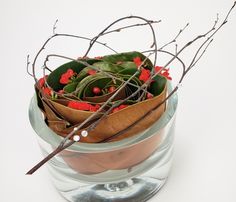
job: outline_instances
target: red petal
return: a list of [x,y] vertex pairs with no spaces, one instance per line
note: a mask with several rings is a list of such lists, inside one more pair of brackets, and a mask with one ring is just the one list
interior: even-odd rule
[[100,105],[96,104],[95,106],[91,105],[90,106],[90,111],[96,112],[100,107]]
[[41,89],[43,87],[45,83],[45,79],[44,78],[40,78],[38,82]]
[[169,75],[169,68],[167,69],[162,67],[156,66],[155,69],[156,74],[158,72],[162,69],[162,70],[159,74],[165,77],[170,80],[172,80],[172,79]]
[[72,69],[68,69],[65,73],[61,75],[60,82],[62,84],[68,84],[70,80],[70,79],[75,73]]
[[98,104],[94,106],[90,104],[85,102],[73,101],[69,101],[68,105],[67,106],[71,108],[79,110],[83,110],[95,112],[100,108],[100,104],[99,106]]
[[63,84],[68,84],[69,82],[70,77],[69,77],[65,74],[63,74],[60,79],[60,83]]
[[51,89],[47,87],[46,87],[44,88],[43,89],[43,93],[49,96],[51,96]]
[[125,108],[129,105],[123,105],[125,104],[121,105],[118,107],[119,109],[120,110]]
[[47,75],[45,75],[45,76],[39,79],[38,83],[40,88],[42,88],[44,85],[47,78]]
[[142,63],[142,61],[140,57],[135,57],[133,60],[133,61],[136,65],[137,67],[141,67],[140,66]]
[[143,81],[144,82],[145,82],[149,79],[151,75],[150,74],[150,70],[144,69],[144,67],[141,71],[141,73],[139,77],[139,80]]
[[71,69],[68,69],[66,73],[64,74],[68,75],[66,76],[70,78],[71,77],[76,73]]
[[155,68],[155,73],[159,72],[162,68],[163,67],[157,66]]
[[125,105],[123,104],[119,106],[114,108],[112,111],[112,113],[116,112],[129,106],[130,105]]
[[113,109],[112,112],[113,113],[117,112],[118,110],[119,112],[119,108],[117,107]]

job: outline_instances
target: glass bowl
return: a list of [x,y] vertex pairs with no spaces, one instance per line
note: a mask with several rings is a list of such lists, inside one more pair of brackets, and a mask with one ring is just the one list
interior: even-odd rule
[[[132,202],[130,201],[141,202],[146,201],[158,192],[165,182],[168,176],[170,170],[172,158],[175,120],[178,99],[176,93],[167,101],[166,109],[161,118],[157,121],[149,128],[143,132],[132,137],[119,141],[107,143],[76,143],[63,151],[58,155],[47,162],[47,165],[54,185],[60,194],[69,201],[74,202]],[[31,101],[29,109],[29,118],[32,126],[36,133],[39,144],[44,157],[53,151],[60,143],[63,138],[52,131],[45,123],[44,117],[37,104],[36,96],[34,96]],[[168,82],[168,92],[170,93],[172,89],[171,84]]]

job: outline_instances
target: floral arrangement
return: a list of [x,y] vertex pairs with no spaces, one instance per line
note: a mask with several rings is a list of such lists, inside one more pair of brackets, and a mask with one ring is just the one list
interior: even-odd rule
[[[35,79],[35,89],[39,108],[41,109],[44,114],[47,125],[57,134],[64,138],[59,146],[48,156],[30,170],[27,174],[32,174],[40,167],[58,153],[77,142],[94,143],[117,141],[139,134],[148,128],[161,117],[165,110],[166,106],[166,102],[179,88],[186,74],[194,67],[204,54],[206,50],[213,40],[213,36],[219,31],[221,27],[227,23],[228,18],[236,3],[235,2],[220,25],[218,16],[211,28],[204,33],[199,35],[188,42],[180,48],[176,43],[174,52],[167,51],[166,47],[175,43],[180,35],[189,25],[188,23],[173,39],[159,48],[157,46],[155,33],[152,25],[161,21],[156,21],[148,20],[139,16],[130,16],[119,19],[112,23],[96,36],[91,39],[85,37],[73,35],[55,33],[56,27],[56,22],[53,28],[53,34],[43,45],[37,54],[32,64],[32,74],[29,70],[29,55],[27,58],[27,67],[28,73]],[[138,26],[149,26],[153,36],[153,42],[150,50],[139,52],[135,51],[119,53],[104,43],[98,41],[98,38],[105,35],[131,28]],[[39,79],[36,78],[35,69],[36,60],[40,54],[51,40],[57,37],[70,37],[81,39],[89,40],[89,46],[84,56],[76,59],[61,55],[51,54],[47,55],[43,67],[43,77]],[[169,72],[170,67],[173,61],[178,61],[182,66],[182,73],[176,85],[170,93],[167,93],[167,85],[172,79]],[[90,58],[88,54],[95,43],[102,45],[114,52],[113,54]],[[188,66],[179,55],[193,44],[198,42],[202,40],[194,54]],[[57,57],[69,60],[70,61],[52,70],[48,67],[47,63],[51,57]],[[134,24],[107,31],[115,24],[129,19],[135,19],[142,20],[144,24]],[[163,53],[172,57],[162,66],[157,66],[157,53]],[[154,60],[149,59],[154,55]]]
[[[165,106],[164,104],[149,116],[143,119],[141,125],[134,127],[127,133],[113,137],[116,133],[126,128],[137,120],[143,117],[144,114],[149,111],[163,101],[166,97],[166,89],[167,79],[171,79],[167,69],[158,66],[154,67],[151,61],[142,54],[138,52],[129,52],[125,53],[116,54],[93,58],[80,58],[81,62],[74,61],[64,64],[53,71],[47,76],[41,78],[36,86],[38,98],[41,108],[45,113],[49,127],[58,134],[65,137],[83,122],[90,117],[89,121],[74,134],[79,134],[83,131],[89,131],[89,136],[80,135],[80,142],[95,143],[109,141],[115,141],[132,136],[146,129],[158,119],[164,111]],[[151,71],[156,74],[153,78]],[[100,118],[106,114],[106,118]],[[138,91],[142,86],[143,90]],[[101,135],[100,131],[104,131]]]

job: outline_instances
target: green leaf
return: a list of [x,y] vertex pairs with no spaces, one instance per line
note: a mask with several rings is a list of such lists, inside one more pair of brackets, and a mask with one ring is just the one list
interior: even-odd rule
[[116,73],[124,69],[125,68],[119,65],[115,64],[114,64],[104,61],[102,62],[98,62],[93,64],[94,67],[96,68],[96,67],[101,70],[103,71]]
[[78,82],[73,82],[68,84],[62,89],[67,93],[71,93],[75,91],[78,84]]
[[[116,54],[104,56],[102,59],[104,61],[106,61],[114,64],[114,63],[116,64],[118,62],[126,62],[128,61],[133,62],[133,59],[137,57],[140,57],[142,61],[146,58],[146,56],[139,52],[133,51],[134,52],[129,52]],[[146,66],[147,64],[148,69],[152,69],[153,67],[153,65],[151,61],[147,57],[145,64]]]
[[[127,75],[132,75],[136,73],[137,72],[137,68],[135,67],[136,68],[130,67],[127,68],[122,70],[117,73]],[[138,77],[138,74],[135,76]]]
[[136,68],[137,70],[137,67],[135,63],[130,61],[125,61],[121,63],[118,65],[124,68],[124,69],[129,68]]
[[155,96],[159,96],[157,95],[161,94],[165,87],[167,82],[167,79],[165,77],[158,75],[154,77],[153,80],[153,81],[150,86],[149,92],[153,94]]

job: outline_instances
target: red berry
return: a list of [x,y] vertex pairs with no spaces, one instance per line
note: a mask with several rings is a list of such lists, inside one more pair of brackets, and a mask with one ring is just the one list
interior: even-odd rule
[[101,93],[101,89],[97,87],[94,87],[93,90],[92,90],[95,95],[99,95]]
[[111,93],[115,91],[116,90],[115,86],[111,86],[111,88],[110,86],[108,90],[109,92],[110,93]]
[[153,98],[153,95],[151,93],[147,93],[146,98],[149,99]]

